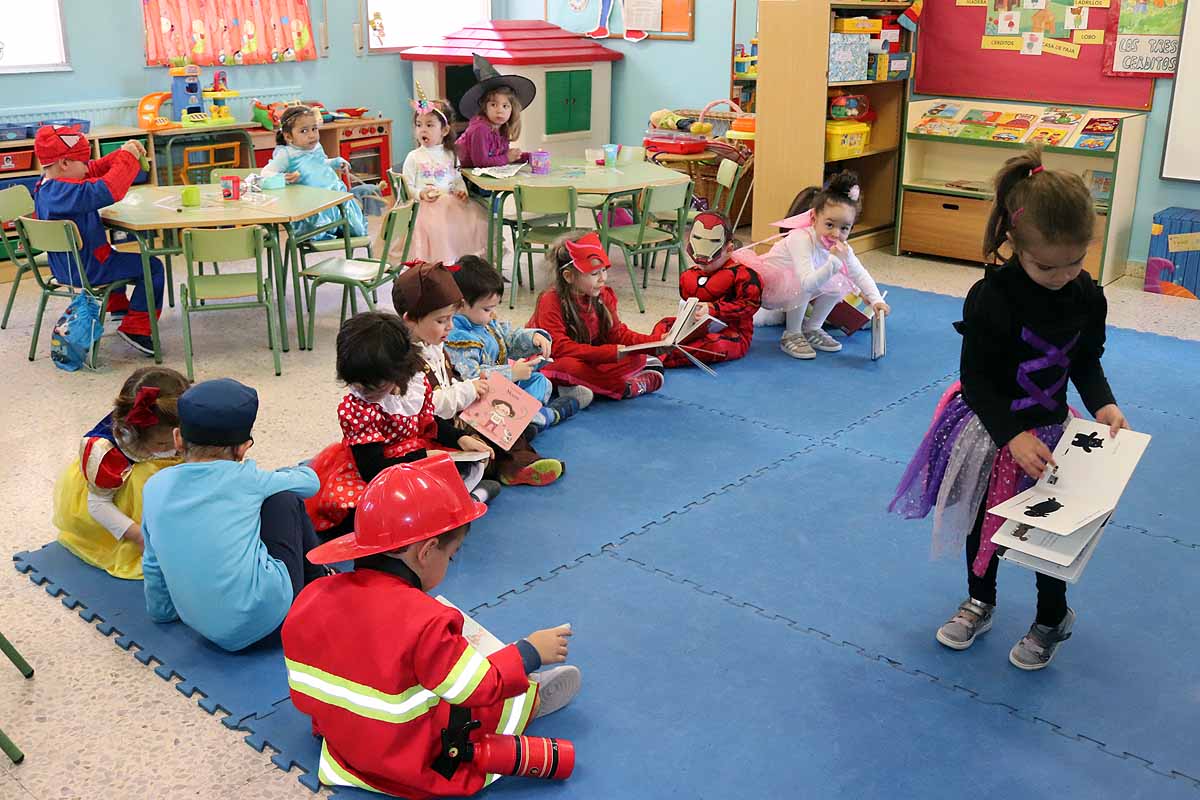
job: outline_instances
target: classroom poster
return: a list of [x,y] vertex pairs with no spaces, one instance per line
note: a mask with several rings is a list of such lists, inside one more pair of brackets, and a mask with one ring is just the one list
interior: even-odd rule
[[146,66],[170,66],[183,62],[204,66],[226,66],[310,60],[317,58],[308,0],[143,0]]
[[1185,0],[1112,0],[1107,22],[1103,74],[1118,77],[1168,78],[1173,76],[1177,67]]
[[1072,0],[1043,0],[1031,2],[1027,0],[991,0],[986,20],[985,35],[994,36],[1021,36],[1025,34],[1038,34],[1038,38],[1069,38],[1072,32],[1079,24],[1079,16]]

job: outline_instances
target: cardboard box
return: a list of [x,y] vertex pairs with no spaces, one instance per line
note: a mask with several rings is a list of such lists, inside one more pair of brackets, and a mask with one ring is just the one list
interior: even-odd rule
[[833,31],[839,33],[878,34],[883,30],[883,21],[877,18],[861,17],[839,17],[834,20]]
[[833,82],[858,81],[867,80],[868,36],[860,34],[852,34],[830,33],[828,81]]
[[909,77],[912,66],[912,54],[907,52],[891,54],[887,56],[887,80],[893,80],[904,79]]

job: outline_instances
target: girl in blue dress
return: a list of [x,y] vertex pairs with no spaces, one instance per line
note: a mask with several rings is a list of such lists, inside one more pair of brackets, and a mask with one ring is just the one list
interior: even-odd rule
[[[291,106],[282,113],[276,135],[277,145],[270,161],[261,171],[264,176],[283,174],[289,184],[298,183],[312,187],[346,192],[346,186],[339,174],[349,171],[349,163],[341,157],[328,158],[321,148],[319,141],[319,121],[315,112],[307,106]],[[295,223],[296,234],[300,235],[340,219],[339,207],[332,207]],[[361,206],[356,202],[346,202],[345,207],[351,236],[366,236],[367,223]],[[314,238],[319,239],[336,238],[338,229],[332,229]]]

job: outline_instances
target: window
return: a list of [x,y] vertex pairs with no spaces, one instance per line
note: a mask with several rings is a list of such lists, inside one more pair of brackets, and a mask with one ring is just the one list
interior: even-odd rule
[[489,21],[491,17],[491,0],[438,0],[434,2],[417,4],[409,0],[366,0],[366,25],[364,30],[370,52],[391,52],[415,46],[439,44],[443,37],[472,24]]
[[61,0],[47,0],[31,3],[26,0],[0,0],[0,20],[4,20],[0,32],[0,73],[16,73],[62,71],[70,70],[64,36]]

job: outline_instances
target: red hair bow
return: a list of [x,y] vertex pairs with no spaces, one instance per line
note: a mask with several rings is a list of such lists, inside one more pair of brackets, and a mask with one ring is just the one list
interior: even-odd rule
[[126,418],[127,423],[138,428],[145,428],[157,425],[160,421],[155,405],[160,393],[160,387],[146,386],[138,389],[133,406]]

